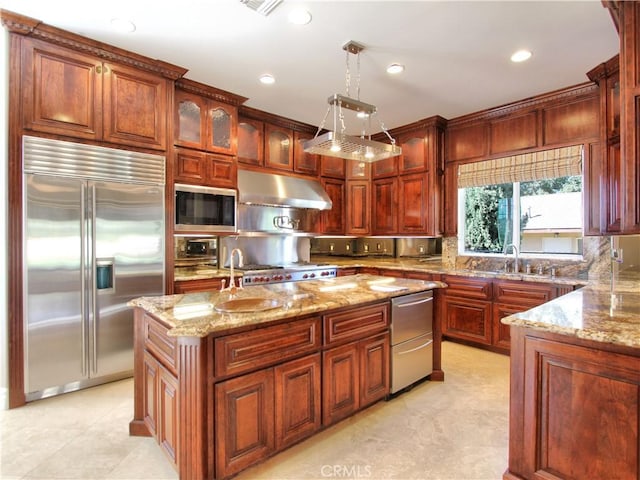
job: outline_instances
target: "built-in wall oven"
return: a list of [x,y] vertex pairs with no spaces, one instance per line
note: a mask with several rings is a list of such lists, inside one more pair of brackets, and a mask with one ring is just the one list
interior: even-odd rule
[[391,360],[392,364],[391,373],[391,393],[394,394],[431,374],[433,370],[433,291],[428,291],[392,298],[391,303],[392,308],[391,329]]

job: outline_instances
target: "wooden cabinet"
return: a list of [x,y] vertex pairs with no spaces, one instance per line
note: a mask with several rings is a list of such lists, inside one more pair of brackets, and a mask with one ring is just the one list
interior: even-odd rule
[[332,209],[321,211],[321,223],[322,233],[327,234],[332,234],[343,235],[345,232],[346,199],[345,194],[345,180],[334,178],[323,178],[321,183],[327,194],[330,198],[332,202]]
[[24,115],[23,127],[27,130],[151,149],[166,150],[169,80],[153,73],[114,63],[105,62],[97,57],[30,38],[22,38],[22,80]]
[[377,161],[372,163],[372,176],[374,179],[381,178],[396,176],[399,172],[398,165],[398,157],[393,157]]
[[238,124],[238,137],[237,158],[238,162],[250,165],[261,166],[264,164],[264,122],[246,118],[240,118]]
[[265,123],[264,128],[264,166],[270,168],[289,171],[293,171],[293,130]]
[[174,152],[174,180],[177,182],[228,188],[236,188],[237,184],[237,165],[233,157],[180,148],[176,148]]
[[357,273],[358,269],[357,267],[339,267],[337,271],[337,276],[347,276],[354,275]]
[[151,434],[155,436],[163,451],[173,465],[177,464],[176,452],[178,451],[177,445],[178,431],[177,425],[178,413],[178,390],[176,378],[169,372],[149,353],[145,352],[143,363],[144,381],[143,398],[144,422]]
[[444,321],[443,326],[443,335],[450,337],[473,342],[485,345],[490,345],[492,341],[491,331],[492,309],[492,305],[490,301],[451,296],[448,294],[443,298],[444,302],[442,306],[443,316]]
[[555,335],[522,327],[514,327],[512,343],[510,378],[509,463],[504,478],[514,479],[561,478],[606,478],[633,479],[638,478],[640,443],[638,424],[640,377],[640,363],[636,352],[603,342],[581,341],[572,336]]
[[316,176],[319,174],[320,164],[320,156],[316,154],[306,153],[304,150],[304,143],[309,140],[314,138],[313,134],[294,130],[293,135],[294,142],[293,147],[293,168],[294,172],[312,176]]
[[267,369],[215,384],[215,452],[216,478],[226,478],[271,455],[275,450],[274,397],[274,378],[273,369]]
[[398,177],[399,191],[399,211],[398,232],[404,235],[431,233],[429,228],[432,223],[431,213],[429,209],[429,201],[435,201],[433,194],[428,187],[428,174],[424,173],[409,175],[402,175]]
[[345,178],[346,168],[345,159],[341,158],[325,156],[320,156],[320,175],[323,177],[331,177],[336,178],[343,179]]
[[388,235],[397,233],[398,215],[397,216],[398,196],[398,181],[397,176],[374,180],[372,184],[373,211],[372,214],[372,231],[373,235]]
[[274,367],[275,405],[275,430],[276,448],[280,450],[298,441],[311,435],[321,428],[321,357],[318,353]]
[[405,174],[423,172],[428,170],[431,166],[429,160],[431,159],[427,153],[427,142],[429,141],[426,130],[421,130],[423,129],[399,136],[397,140],[399,145],[402,149],[402,154],[399,158],[399,174]]
[[370,195],[371,185],[369,180],[346,180],[346,224],[345,233],[348,235],[368,235],[371,231],[370,225],[371,221],[371,204]]
[[324,334],[325,344],[331,348],[323,352],[323,425],[330,425],[348,416],[354,412],[388,395],[390,386],[389,367],[390,338],[388,333],[389,323],[389,306],[385,303],[330,313],[324,316]]
[[223,279],[225,283],[229,281],[228,277],[224,278],[218,278],[178,281],[174,282],[174,293],[179,294],[199,292],[205,291],[218,290],[222,289]]

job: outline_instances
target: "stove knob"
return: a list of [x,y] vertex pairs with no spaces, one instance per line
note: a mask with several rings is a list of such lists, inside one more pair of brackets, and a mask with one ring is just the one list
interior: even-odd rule
[[310,276],[310,278],[315,278],[316,274],[315,276],[315,273],[311,273]]
[[285,278],[286,280],[290,280],[292,279],[292,275],[291,274],[287,274]]
[[324,271],[322,273],[321,271],[321,276],[327,276],[329,273],[330,272]]
[[306,274],[303,274],[302,278],[305,279],[309,278],[309,275],[305,273]]

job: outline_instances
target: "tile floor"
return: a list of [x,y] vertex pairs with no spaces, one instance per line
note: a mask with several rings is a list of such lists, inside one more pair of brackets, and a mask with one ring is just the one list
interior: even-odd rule
[[[425,382],[388,402],[381,402],[235,477],[239,480],[270,479],[392,479],[499,480],[507,466],[509,358],[446,341],[443,345],[443,366],[446,382]],[[0,479],[178,479],[177,475],[167,462],[153,439],[128,436],[128,423],[132,415],[132,380],[126,380],[31,403],[22,408],[0,412]]]

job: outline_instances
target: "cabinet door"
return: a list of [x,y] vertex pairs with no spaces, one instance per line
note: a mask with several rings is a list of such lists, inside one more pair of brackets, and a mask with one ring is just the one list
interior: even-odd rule
[[274,368],[275,380],[275,433],[276,449],[280,450],[298,441],[311,435],[321,428],[321,357],[318,353],[313,355],[289,362]]
[[158,424],[157,422],[158,416],[158,393],[157,389],[158,381],[158,373],[159,365],[156,359],[144,350],[143,369],[143,418],[144,422],[152,436],[156,436]]
[[607,153],[605,161],[605,175],[603,181],[603,199],[604,203],[601,207],[601,211],[604,216],[604,231],[608,233],[617,233],[621,231],[621,201],[620,192],[621,168],[620,145],[618,142],[607,146]]
[[346,178],[349,180],[360,180],[371,179],[371,163],[366,162],[354,161],[346,162]]
[[324,177],[331,177],[344,179],[346,171],[345,170],[345,159],[341,158],[325,156],[321,156],[320,160],[321,170],[320,174]]
[[103,67],[103,112],[104,116],[103,129],[103,139],[110,142],[140,147],[164,150],[166,146],[168,105],[167,101],[169,80],[151,73],[141,71],[127,66],[105,63]]
[[480,344],[491,345],[491,327],[492,305],[490,301],[486,301],[469,298],[450,297],[444,295],[443,310],[443,334],[449,337],[472,341]]
[[390,362],[390,337],[387,332],[386,334],[381,335],[360,341],[358,346],[360,358],[360,409],[383,398],[389,393],[390,383],[390,374],[389,370]]
[[372,196],[374,205],[372,223],[372,234],[377,235],[396,234],[398,229],[397,226],[398,215],[397,208],[397,178],[387,178],[373,181],[373,189]]
[[206,153],[198,151],[186,149],[176,148],[174,154],[174,179],[179,182],[183,182],[195,184],[201,184],[205,183],[208,175],[208,171],[206,161]]
[[402,149],[402,154],[400,157],[400,164],[399,173],[401,174],[414,173],[428,170],[425,137],[425,132],[419,132],[405,136],[398,139],[400,145]]
[[330,425],[350,415],[359,408],[360,390],[359,357],[357,343],[352,343],[328,350],[323,353],[323,425]]
[[428,226],[432,224],[427,203],[430,196],[428,189],[427,174],[415,174],[411,175],[403,175],[398,177],[399,185],[399,220],[398,231],[402,234],[434,234],[434,232],[428,230]]
[[175,90],[175,128],[174,137],[176,145],[199,149],[204,149],[205,143],[205,130],[206,132],[205,114],[207,107],[207,102],[203,97],[179,90]]
[[497,303],[493,303],[493,317],[492,321],[493,325],[492,339],[493,345],[508,350],[510,349],[510,326],[501,323],[501,319],[507,316],[521,312],[527,309],[522,307]]
[[102,133],[102,74],[97,72],[103,67],[97,58],[24,37],[22,57],[22,96],[24,103],[24,129],[94,140],[100,139]]
[[263,122],[250,119],[240,119],[238,123],[238,144],[237,148],[238,162],[247,164],[260,166],[264,164],[264,146],[263,144],[264,126]]
[[174,293],[177,294],[198,292],[216,290],[220,290],[223,280],[228,283],[228,278],[211,278],[213,279],[192,280],[178,281],[174,282]]
[[344,234],[345,230],[345,181],[337,179],[325,178],[322,182],[323,187],[332,201],[332,208],[329,210],[322,211],[322,231],[326,234]]
[[212,100],[208,100],[206,115],[206,137],[205,146],[206,150],[215,153],[220,153],[234,156],[237,152],[237,127],[238,129],[237,107]]
[[398,174],[399,168],[398,170],[399,157],[393,157],[377,161],[372,163],[372,178],[382,178],[386,177],[395,176]]
[[166,370],[161,366],[159,370],[158,387],[158,442],[165,453],[174,465],[177,464],[176,452],[178,451],[178,387],[177,380]]
[[304,152],[304,143],[308,140],[312,139],[314,135],[308,133],[295,131],[294,136],[293,152],[294,158],[294,172],[313,176],[317,176],[319,172],[320,156],[316,154],[312,154]]
[[265,124],[264,128],[265,142],[265,148],[264,163],[265,167],[273,168],[281,170],[293,171],[293,134],[292,130],[276,126],[269,124]]
[[346,225],[346,234],[353,235],[368,235],[370,231],[371,208],[370,207],[370,182],[367,180],[347,180],[347,186],[346,209],[347,214]]
[[215,452],[216,478],[226,478],[267,457],[273,452],[275,447],[274,424],[274,394],[273,369],[267,369],[232,379],[215,385]]

